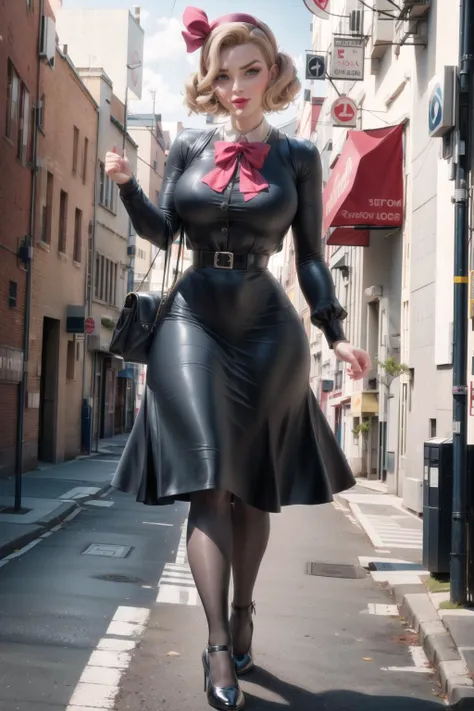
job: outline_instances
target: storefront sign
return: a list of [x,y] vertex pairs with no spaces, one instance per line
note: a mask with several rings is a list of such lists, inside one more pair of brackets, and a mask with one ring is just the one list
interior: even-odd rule
[[332,227],[349,227],[360,226],[376,228],[400,227],[403,223],[403,125],[393,127],[366,131],[350,131],[340,157],[330,177],[323,194],[323,235]]
[[330,0],[304,0],[305,5],[311,13],[320,18],[325,19],[329,19],[329,14],[330,10],[329,6],[330,4]]
[[336,80],[342,80],[363,81],[364,77],[364,64],[365,40],[356,38],[352,39],[341,37],[334,37],[329,73],[329,78]]
[[24,358],[23,351],[13,348],[0,346],[0,381],[15,384],[17,384],[21,382],[23,375],[23,362]]

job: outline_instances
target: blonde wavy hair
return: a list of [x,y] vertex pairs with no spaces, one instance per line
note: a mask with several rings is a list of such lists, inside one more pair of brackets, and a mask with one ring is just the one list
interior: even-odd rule
[[297,77],[296,68],[290,56],[279,51],[274,34],[266,24],[260,21],[256,26],[241,22],[226,23],[215,28],[206,40],[201,50],[199,70],[191,75],[186,83],[185,102],[191,113],[197,113],[217,115],[227,115],[228,111],[220,103],[214,95],[213,84],[220,71],[220,54],[223,49],[249,43],[255,44],[261,51],[268,67],[277,66],[278,74],[275,80],[266,90],[263,97],[263,108],[265,112],[280,111],[286,109],[299,92],[301,85]]

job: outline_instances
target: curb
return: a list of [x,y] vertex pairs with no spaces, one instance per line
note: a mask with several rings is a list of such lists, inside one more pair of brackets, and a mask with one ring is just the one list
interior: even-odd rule
[[[18,536],[13,540],[5,544],[0,544],[0,561],[36,540],[56,526],[62,523],[74,512],[79,509],[82,503],[99,498],[111,488],[110,484],[106,484],[100,488],[96,494],[85,497],[79,501],[66,501],[59,504],[57,508],[49,514],[34,523],[35,529],[27,532],[20,532]],[[22,524],[18,524],[20,529]]]
[[467,668],[461,656],[451,635],[447,630],[439,616],[435,607],[426,592],[397,593],[397,585],[389,585],[389,590],[397,601],[402,616],[419,635],[420,643],[426,655],[436,671],[450,707],[459,711],[474,710],[474,685]]
[[[426,590],[420,576],[416,581],[385,582],[384,586],[391,594],[399,609],[402,616],[418,635],[420,643],[440,682],[442,690],[452,711],[474,711],[474,685],[473,680],[452,636],[444,623]],[[337,494],[333,498],[346,515],[351,514],[357,519],[369,541],[374,545],[371,536],[358,512],[344,497]]]

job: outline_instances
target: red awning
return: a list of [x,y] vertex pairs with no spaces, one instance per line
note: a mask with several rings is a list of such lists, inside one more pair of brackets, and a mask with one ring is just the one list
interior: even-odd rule
[[323,192],[323,235],[332,227],[364,226],[381,228],[400,227],[403,221],[403,125],[394,127],[365,131],[357,130],[349,131],[347,140],[335,167]]
[[370,230],[348,228],[335,228],[327,239],[327,246],[353,246],[368,247],[370,244]]

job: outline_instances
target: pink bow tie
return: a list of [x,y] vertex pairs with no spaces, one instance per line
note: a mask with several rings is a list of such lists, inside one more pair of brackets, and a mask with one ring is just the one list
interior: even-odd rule
[[236,170],[239,155],[241,156],[240,165],[240,191],[244,196],[244,201],[249,201],[264,189],[270,187],[259,172],[270,150],[270,146],[265,143],[238,142],[234,143],[219,141],[215,143],[215,168],[200,180],[217,192],[222,193],[229,184]]

